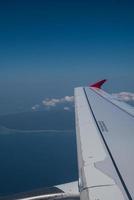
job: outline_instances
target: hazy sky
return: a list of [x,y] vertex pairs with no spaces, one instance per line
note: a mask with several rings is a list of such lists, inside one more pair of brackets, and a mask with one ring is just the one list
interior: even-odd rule
[[134,91],[134,0],[87,0],[15,0],[4,0],[0,2],[0,92],[0,107],[14,110],[15,106],[25,105],[30,106],[33,100],[33,104],[45,97],[52,97],[73,94],[73,88],[76,86],[84,85],[102,78],[108,78],[109,81],[105,87],[109,92],[120,91]]

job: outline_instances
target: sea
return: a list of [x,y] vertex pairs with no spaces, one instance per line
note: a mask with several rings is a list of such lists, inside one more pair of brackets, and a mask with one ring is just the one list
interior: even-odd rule
[[47,111],[43,112],[27,112],[23,113],[11,114],[0,116],[0,197],[12,195],[19,193],[32,191],[36,189],[40,189],[45,187],[49,187],[69,182],[78,180],[77,158],[76,147],[76,137],[75,128],[74,111],[70,112],[64,111]]
[[[69,182],[74,181],[78,179],[77,168],[76,142],[75,130],[71,127],[67,130],[63,129],[64,127],[61,119],[62,126],[61,130],[38,130],[36,125],[36,131],[34,130],[24,130],[26,125],[23,126],[23,130],[18,130],[14,128],[10,129],[10,123],[13,127],[13,123],[12,119],[16,117],[16,123],[19,117],[18,118],[18,114],[14,116],[1,117],[1,122],[7,124],[2,124],[0,128],[0,197],[33,190]],[[29,112],[28,115],[25,112],[25,121],[21,116],[22,123],[18,126],[19,123],[16,124],[17,128],[22,127],[29,119]],[[64,115],[66,116],[63,120],[70,117],[73,121],[73,114],[62,114],[62,119]],[[52,129],[57,127],[56,119],[55,117],[55,122],[52,123]],[[34,115],[34,121],[35,119],[35,113],[31,113],[30,116]],[[57,117],[59,121],[59,119],[57,112]],[[47,122],[46,126],[48,126],[48,121]],[[52,116],[55,113],[51,113]],[[30,124],[30,129],[31,129],[31,122]],[[28,124],[26,128],[28,129]],[[36,115],[39,117],[39,114]]]

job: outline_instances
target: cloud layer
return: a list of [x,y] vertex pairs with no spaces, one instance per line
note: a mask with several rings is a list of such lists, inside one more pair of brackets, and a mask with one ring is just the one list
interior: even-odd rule
[[119,92],[121,93],[116,93],[112,94],[113,96],[119,100],[127,102],[131,101],[134,102],[134,93],[126,92]]
[[34,105],[31,109],[34,111],[37,111],[45,109],[55,108],[57,106],[61,106],[59,107],[66,111],[72,110],[71,109],[73,106],[74,100],[74,96],[66,96],[62,98],[47,98],[45,99],[39,104]]
[[34,111],[38,110],[40,107],[41,106],[37,104],[33,106],[32,109]]
[[[41,110],[45,108],[46,109],[55,108],[57,106],[62,106],[63,110],[67,111],[71,110],[72,107],[74,103],[74,96],[66,96],[62,98],[47,98],[42,101],[42,103],[34,105],[32,108],[33,111]],[[112,96],[117,99],[121,101],[128,102],[134,102],[134,93],[126,92],[121,92],[119,93],[113,93]]]
[[42,101],[42,104],[46,107],[54,107],[58,105],[58,104],[73,103],[74,101],[74,96],[66,96],[62,98],[57,99],[59,98],[51,98],[53,99],[48,98]]

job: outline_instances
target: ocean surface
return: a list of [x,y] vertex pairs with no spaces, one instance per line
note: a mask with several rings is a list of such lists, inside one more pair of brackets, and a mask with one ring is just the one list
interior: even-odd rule
[[61,184],[65,182],[72,181],[77,179],[76,149],[75,134],[74,132],[58,133],[56,132],[48,133],[36,133],[32,134],[32,133],[19,134],[15,133],[5,135],[3,134],[0,135],[0,196],[12,194],[20,192],[27,191],[43,187],[52,186],[52,185]]
[[[76,146],[76,142],[75,131],[70,129],[71,130],[52,130],[44,131],[42,130],[30,131],[5,128],[6,127],[1,126],[0,133],[0,196],[11,195],[17,193],[24,192],[40,188],[42,188],[76,180],[77,180],[77,167]],[[10,121],[8,117],[8,123],[5,125],[10,126]],[[29,120],[27,119],[25,114],[25,121]],[[18,115],[16,115],[16,120],[17,122]],[[19,128],[18,123],[16,128]],[[21,122],[25,124],[24,120]],[[21,123],[20,127],[23,125]],[[72,114],[69,115],[72,117]],[[55,122],[56,124],[56,117]]]
[[68,182],[78,180],[77,167],[76,139],[75,131],[74,112],[58,111],[47,111],[43,112],[29,112],[6,115],[0,116],[0,197],[33,190],[51,186]]

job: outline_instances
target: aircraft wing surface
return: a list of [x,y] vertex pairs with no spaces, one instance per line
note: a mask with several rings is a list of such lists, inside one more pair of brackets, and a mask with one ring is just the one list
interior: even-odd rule
[[134,108],[122,102],[120,102],[102,90],[98,86],[94,85],[90,87],[84,87],[75,88],[75,107],[77,142],[78,165],[79,171],[79,181],[80,199],[83,200],[130,200],[134,199]]
[[105,81],[105,79],[88,87],[81,87],[75,88],[75,107],[76,129],[77,151],[79,176],[79,180],[74,182],[63,184],[48,188],[44,188],[37,190],[20,194],[13,195],[13,197],[0,198],[0,199],[5,200],[13,199],[20,200],[35,200],[42,199],[51,200],[55,199],[59,200],[63,199],[70,200],[92,200],[134,200],[134,129],[134,108],[116,99],[112,96],[102,90],[101,91],[101,86]]

